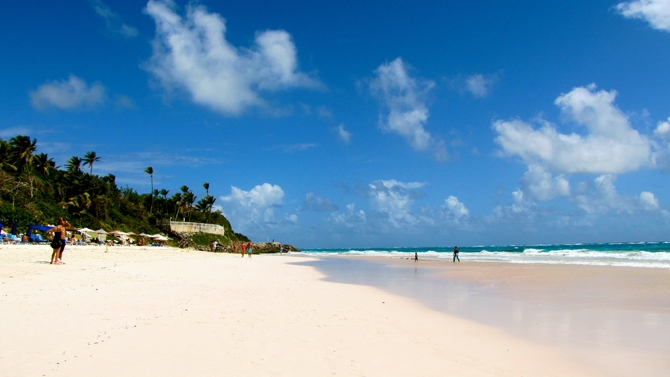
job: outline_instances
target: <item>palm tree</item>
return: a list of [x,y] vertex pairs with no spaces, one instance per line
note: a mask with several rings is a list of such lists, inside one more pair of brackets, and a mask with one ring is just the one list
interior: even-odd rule
[[82,159],[76,156],[72,156],[67,162],[66,165],[68,169],[69,172],[81,172],[80,168],[83,161]]
[[205,182],[204,184],[203,182],[203,186],[206,190],[206,196],[209,196],[209,192],[208,191],[210,186],[209,183]]
[[56,170],[55,163],[54,159],[49,158],[47,154],[43,153],[40,153],[34,156],[34,167],[37,172],[38,173],[44,176],[48,176],[51,172]]
[[193,193],[186,185],[179,187],[182,192],[182,197],[183,203],[187,205],[188,206],[189,222],[191,218],[191,211],[193,204],[197,198]]
[[150,166],[143,171],[151,176],[151,198],[150,213],[152,213],[153,203],[153,190],[154,192],[153,185],[153,168]]
[[9,140],[9,143],[11,147],[11,153],[14,158],[14,163],[18,166],[22,166],[31,167],[32,162],[34,154],[33,153],[37,150],[36,143],[36,139],[31,140],[29,136],[19,135]]
[[25,173],[30,185],[30,197],[33,198],[33,189],[34,177],[32,173],[34,154],[37,148],[36,145],[36,139],[32,139],[28,136],[18,135],[9,140],[9,144],[11,148],[10,152],[10,156],[14,161],[13,165]]
[[204,213],[205,213],[205,220],[206,224],[208,222],[212,207],[216,200],[217,199],[212,196],[208,195],[198,201],[197,206],[196,208]]
[[172,197],[171,199],[175,204],[176,209],[174,217],[177,218],[178,218],[180,209],[181,209],[181,205],[183,204],[182,194],[180,193],[175,193]]
[[16,171],[17,170],[16,166],[11,163],[12,157],[11,153],[12,149],[10,143],[4,140],[0,139],[0,169],[12,171]]
[[167,212],[167,195],[169,192],[169,190],[164,189],[160,189],[160,194],[163,198],[163,212]]
[[88,165],[90,168],[90,174],[92,174],[92,171],[93,165],[96,162],[102,161],[100,159],[94,151],[88,151],[84,156],[84,165]]

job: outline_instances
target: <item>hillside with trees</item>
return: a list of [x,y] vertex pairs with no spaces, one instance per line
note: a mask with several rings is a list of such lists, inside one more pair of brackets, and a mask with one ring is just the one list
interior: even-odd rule
[[25,230],[29,224],[54,224],[58,216],[68,219],[74,227],[85,227],[97,229],[130,231],[140,233],[157,233],[162,220],[174,219],[222,225],[226,228],[226,239],[248,241],[244,235],[232,232],[231,224],[219,210],[212,210],[217,199],[209,194],[209,183],[203,183],[206,195],[199,199],[192,189],[184,185],[173,193],[163,188],[153,188],[153,167],[148,167],[144,170],[151,185],[150,193],[140,193],[128,186],[119,187],[113,174],[98,176],[94,174],[94,166],[102,160],[94,151],[87,152],[83,157],[72,156],[63,167],[59,167],[46,153],[37,153],[37,140],[20,134],[8,140],[0,139],[0,219],[7,225],[17,219],[20,231]]

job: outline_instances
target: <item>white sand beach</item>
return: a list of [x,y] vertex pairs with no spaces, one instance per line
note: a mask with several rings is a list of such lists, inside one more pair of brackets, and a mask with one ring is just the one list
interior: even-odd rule
[[0,246],[0,317],[4,322],[0,329],[0,371],[7,376],[215,376],[226,375],[259,376],[595,376],[606,375],[586,364],[581,364],[561,349],[528,341],[500,329],[435,311],[413,300],[373,287],[323,281],[324,275],[313,268],[295,264],[310,258],[270,255],[242,259],[237,255],[188,251],[170,248],[112,247],[106,254],[104,247],[67,247],[64,256],[65,265],[48,265],[51,250],[46,246],[4,246]]

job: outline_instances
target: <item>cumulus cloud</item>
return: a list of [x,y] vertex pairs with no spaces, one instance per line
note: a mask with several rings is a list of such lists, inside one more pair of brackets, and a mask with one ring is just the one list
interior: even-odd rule
[[308,192],[305,196],[303,203],[303,207],[306,209],[322,212],[330,212],[338,210],[338,207],[332,203],[329,199],[320,197],[316,193],[312,192]]
[[344,124],[340,124],[336,129],[339,138],[346,143],[348,143],[353,135],[348,131],[346,130]]
[[528,165],[537,165],[556,173],[577,173],[614,174],[630,172],[653,164],[651,149],[652,144],[650,140],[631,127],[628,117],[619,110],[613,103],[617,93],[613,91],[596,91],[595,84],[587,87],[578,87],[569,92],[558,97],[555,102],[566,119],[574,122],[585,129],[585,136],[575,133],[563,134],[558,131],[555,126],[547,122],[541,122],[541,126],[536,129],[531,125],[520,120],[500,121],[493,122],[493,128],[498,135],[495,139],[496,143],[501,146],[503,154],[520,156]]
[[664,170],[670,170],[670,117],[667,121],[659,122],[656,129],[654,131],[654,136],[661,140],[661,145],[658,149],[655,154],[655,162],[658,167]]
[[309,88],[318,88],[322,86],[319,81],[298,70],[297,51],[290,34],[283,30],[270,30],[257,33],[254,46],[250,48],[239,48],[232,45],[225,39],[226,27],[224,18],[215,13],[209,13],[205,7],[191,3],[187,6],[185,18],[175,12],[173,3],[168,0],[149,0],[145,11],[156,21],[156,33],[153,55],[145,67],[156,76],[167,89],[178,87],[186,90],[194,102],[208,107],[223,114],[234,115],[241,114],[247,107],[264,105],[264,101],[261,97],[261,92],[272,92],[296,87]]
[[425,103],[425,95],[436,85],[431,81],[415,79],[408,74],[407,69],[400,57],[391,62],[380,65],[375,71],[375,75],[369,86],[371,93],[380,100],[382,106],[388,110],[388,114],[380,115],[380,124],[383,130],[398,134],[406,139],[412,148],[420,151],[431,150],[438,160],[445,160],[447,156],[446,148],[443,142],[436,139],[424,128],[429,118],[429,111]]
[[[232,186],[230,195],[220,197],[222,210],[225,216],[240,229],[248,231],[255,231],[278,226],[279,222],[275,216],[274,209],[282,206],[285,193],[280,186],[266,183],[256,186],[248,191]],[[285,218],[293,222],[298,219],[291,220],[290,217]]]
[[453,196],[449,196],[445,201],[443,208],[446,212],[447,218],[451,219],[454,222],[458,223],[469,216],[469,211],[463,203],[459,201],[457,197]]
[[470,76],[465,79],[465,89],[475,97],[478,98],[483,98],[487,96],[490,92],[493,86],[497,80],[497,76],[485,76],[481,74],[477,74]]
[[499,205],[494,208],[491,215],[486,217],[486,220],[490,222],[504,221],[523,222],[533,221],[537,214],[537,207],[536,203],[526,196],[522,190],[517,190],[512,193],[512,203],[509,205]]
[[644,190],[639,196],[631,196],[621,195],[618,193],[614,184],[616,177],[608,174],[599,176],[591,182],[582,182],[578,185],[576,194],[572,200],[583,210],[589,214],[603,214],[613,211],[619,213],[632,213],[636,211],[654,211],[660,209],[660,205],[657,199],[653,193]]
[[640,19],[649,23],[654,29],[668,31],[670,32],[670,0],[638,0],[634,1],[622,2],[616,5],[616,10],[622,15],[627,18]]
[[111,10],[109,7],[100,0],[89,0],[89,2],[98,16],[102,17],[105,21],[108,29],[112,32],[120,35],[126,38],[132,38],[138,35],[137,29],[123,23],[119,15]]
[[367,220],[365,211],[361,210],[356,210],[355,204],[351,203],[346,205],[346,210],[333,212],[328,219],[331,223],[347,228],[355,230],[356,229],[360,230],[360,225],[366,224]]
[[660,122],[658,123],[657,127],[654,132],[654,136],[661,138],[666,144],[670,144],[670,118],[668,118],[668,121]]
[[411,208],[415,198],[415,196],[412,190],[423,187],[425,183],[413,182],[406,183],[393,180],[378,180],[369,184],[368,189],[372,204],[375,210],[387,216],[388,223],[394,227],[398,228],[408,224],[415,224],[417,221],[415,217],[411,212]]
[[661,207],[658,200],[653,193],[646,191],[642,191],[639,196],[639,201],[641,205],[644,210],[651,211],[657,210]]
[[548,201],[560,196],[570,196],[570,185],[568,180],[562,175],[554,177],[540,166],[535,165],[531,165],[521,180],[522,190],[527,193],[533,198],[540,201]]
[[94,83],[90,85],[80,78],[74,75],[70,75],[68,80],[53,81],[44,84],[29,93],[33,107],[39,110],[45,110],[50,108],[71,109],[83,108],[84,107],[92,108],[104,103],[107,98],[105,87],[99,83]]

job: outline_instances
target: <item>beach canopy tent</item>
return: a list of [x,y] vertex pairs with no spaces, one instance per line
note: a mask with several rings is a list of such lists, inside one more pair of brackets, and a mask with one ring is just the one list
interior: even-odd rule
[[44,242],[46,241],[42,239],[40,235],[37,235],[35,238],[32,234],[33,230],[43,231],[47,231],[53,228],[53,226],[47,225],[29,225],[28,229],[26,234],[32,242]]
[[14,220],[12,228],[11,234],[16,235],[17,235],[17,232],[18,220]]
[[49,230],[53,228],[53,226],[45,225],[29,225],[28,229],[27,234],[30,238],[31,235],[33,230],[44,231],[45,231]]
[[102,241],[105,240],[107,235],[109,233],[103,230],[104,229],[100,229],[94,232],[98,234],[98,239]]
[[97,232],[93,230],[88,228],[80,228],[82,229],[77,229],[78,232],[82,234],[86,239],[94,237],[90,234],[92,233],[96,234],[95,233]]

